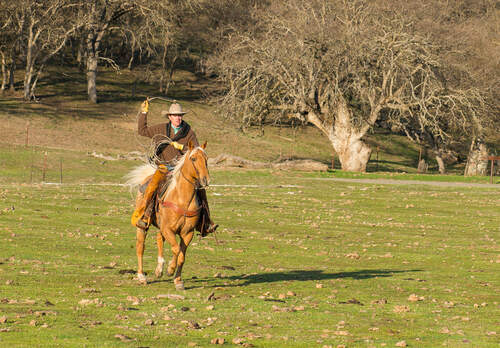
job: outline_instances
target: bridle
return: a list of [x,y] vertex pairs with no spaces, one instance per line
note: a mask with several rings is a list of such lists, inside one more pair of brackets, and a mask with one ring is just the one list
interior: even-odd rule
[[200,185],[200,175],[199,171],[194,162],[196,162],[189,157],[188,158],[191,163],[196,174],[197,179],[193,182],[185,176],[185,175],[181,169],[181,173],[182,177],[194,187],[195,191],[206,187],[206,185]]

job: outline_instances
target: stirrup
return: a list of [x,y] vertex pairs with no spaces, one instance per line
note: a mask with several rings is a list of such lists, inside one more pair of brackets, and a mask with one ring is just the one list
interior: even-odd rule
[[135,226],[142,229],[146,229],[145,230],[149,228],[149,224],[145,221],[141,219],[138,219]]

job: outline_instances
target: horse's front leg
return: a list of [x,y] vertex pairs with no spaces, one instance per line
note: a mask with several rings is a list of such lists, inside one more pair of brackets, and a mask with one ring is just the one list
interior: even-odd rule
[[163,268],[165,263],[165,259],[163,257],[163,251],[164,243],[165,239],[161,233],[162,232],[158,232],[157,237],[158,258],[158,261],[157,266],[155,270],[155,274],[157,278],[161,278],[163,274]]
[[148,283],[147,282],[146,278],[143,272],[143,257],[145,246],[145,240],[147,233],[147,231],[143,229],[139,228],[137,228],[136,235],[136,251],[138,262],[137,276],[138,278],[139,283],[144,284]]
[[171,246],[172,254],[172,258],[168,264],[167,270],[167,274],[170,276],[174,274],[175,270],[177,267],[177,259],[179,252],[180,248],[173,231],[169,229],[166,229],[161,232],[163,236]]
[[174,282],[176,290],[184,290],[184,284],[181,278],[182,270],[185,260],[186,252],[189,245],[194,235],[193,230],[185,234],[181,234],[180,239],[180,250],[177,259],[177,269],[174,278]]

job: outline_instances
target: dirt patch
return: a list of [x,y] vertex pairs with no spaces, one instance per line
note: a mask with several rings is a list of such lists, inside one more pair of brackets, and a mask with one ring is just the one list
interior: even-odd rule
[[[32,116],[25,118],[0,115],[3,122],[0,128],[0,138],[2,142],[14,145],[24,145],[75,150],[82,150],[90,152],[96,151],[100,152],[119,151],[130,152],[139,149],[145,149],[148,144],[148,139],[140,139],[135,130],[136,123],[129,120],[98,120],[90,119],[86,120],[65,118],[61,119],[50,119],[38,116]],[[130,125],[134,123],[134,128]]]

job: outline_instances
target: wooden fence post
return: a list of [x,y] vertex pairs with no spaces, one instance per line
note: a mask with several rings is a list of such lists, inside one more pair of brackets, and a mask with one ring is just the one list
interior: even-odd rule
[[44,155],[44,159],[42,175],[42,182],[45,182],[46,175],[47,163],[47,151],[45,151]]
[[63,175],[62,162],[62,158],[60,158],[60,184],[62,184],[63,180]]
[[490,178],[490,184],[493,184],[494,166],[494,162],[497,160],[500,160],[500,156],[488,156],[487,159],[491,161]]
[[25,142],[25,146],[28,147],[29,143],[29,129],[30,123],[31,122],[27,121],[26,126],[26,133]]

